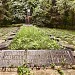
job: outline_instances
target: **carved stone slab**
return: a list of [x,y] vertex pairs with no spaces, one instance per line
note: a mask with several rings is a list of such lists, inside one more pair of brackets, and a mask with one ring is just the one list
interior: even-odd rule
[[0,63],[0,67],[8,67],[13,66],[14,67],[19,66],[25,63],[26,61],[26,51],[24,50],[18,50],[20,51],[16,50],[3,50],[1,51],[0,52],[0,61],[1,59]]
[[57,50],[59,51],[54,50],[52,51],[51,52],[52,58],[52,62],[58,65],[59,64],[65,63],[66,64],[75,64],[74,58],[70,50]]
[[3,50],[1,51],[0,52],[0,67],[12,67],[10,66],[16,67],[22,65],[26,63],[30,65],[28,66],[33,66],[31,65],[35,66],[33,65],[39,66],[43,66],[44,65],[48,66],[53,63],[55,63],[57,65],[61,65],[62,61],[63,62],[66,64],[75,64],[74,58],[70,50],[26,50],[28,51],[24,50]]
[[65,64],[75,64],[73,55],[72,54],[70,50],[31,50],[33,51],[29,50],[27,52],[27,62],[34,65],[39,65],[39,66],[43,65],[47,65],[48,66],[53,63],[57,65],[61,65],[64,61]]
[[51,62],[52,64],[52,60],[50,50],[31,50],[33,51],[29,50],[27,52],[27,63],[30,63],[32,65],[40,65],[38,66],[45,65],[50,65]]

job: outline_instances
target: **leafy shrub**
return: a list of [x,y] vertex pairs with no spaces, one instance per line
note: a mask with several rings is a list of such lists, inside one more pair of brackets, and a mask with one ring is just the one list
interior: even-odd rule
[[51,40],[47,34],[42,30],[41,29],[34,26],[30,27],[27,27],[23,26],[23,28],[22,26],[20,30],[13,41],[9,47],[11,49],[19,49],[17,50],[22,49],[26,49],[24,50],[32,49],[30,50],[35,49],[60,49],[60,47],[58,43],[56,42],[58,41],[52,40]]
[[51,25],[50,26],[51,22],[51,17],[50,13],[49,13],[51,9],[51,5],[48,3],[46,2],[48,1],[44,1],[44,3],[41,3],[41,6],[37,6],[35,9],[35,11],[33,11],[33,16],[32,14],[33,18],[33,24],[41,27],[46,26],[46,27],[50,27]]
[[[75,23],[74,18],[75,12],[74,11],[75,9],[74,2],[75,4],[74,0],[70,1],[71,0],[47,0],[49,1],[45,0],[42,0],[38,6],[37,6],[33,12],[33,24],[37,25],[38,26],[42,26],[54,28],[61,28],[74,29],[75,27]],[[51,2],[54,1],[56,2]]]
[[23,66],[18,67],[18,71],[17,71],[19,75],[30,75],[30,71],[28,67],[25,65],[21,65]]

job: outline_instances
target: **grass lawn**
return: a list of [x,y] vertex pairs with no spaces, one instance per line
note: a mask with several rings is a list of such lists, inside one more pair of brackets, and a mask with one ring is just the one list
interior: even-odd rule
[[46,32],[39,28],[34,26],[22,26],[20,30],[11,44],[10,43],[9,49],[19,50],[22,49],[27,50],[31,50],[36,49],[34,50],[39,49],[60,49],[61,48],[57,41],[50,39],[50,38],[46,33]]

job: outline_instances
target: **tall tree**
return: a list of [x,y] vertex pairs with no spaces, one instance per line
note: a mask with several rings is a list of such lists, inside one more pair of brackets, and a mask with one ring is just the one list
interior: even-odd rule
[[10,7],[10,0],[1,0],[0,3],[0,16],[1,16],[0,20],[0,24],[3,24],[1,23],[5,24],[10,23],[7,21],[10,21],[12,19]]

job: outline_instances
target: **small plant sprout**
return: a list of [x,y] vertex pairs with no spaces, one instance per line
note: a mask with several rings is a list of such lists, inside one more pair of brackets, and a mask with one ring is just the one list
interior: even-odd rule
[[66,59],[62,58],[61,64],[63,68],[66,64],[65,63],[65,61]]
[[43,69],[45,69],[47,67],[44,65],[42,65]]
[[30,71],[28,67],[25,65],[20,66],[18,67],[18,71],[17,71],[19,75],[30,75]]
[[49,65],[52,67],[50,68],[54,69],[55,68],[55,64],[53,63]]
[[60,75],[64,75],[63,71],[59,68],[57,70]]

